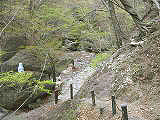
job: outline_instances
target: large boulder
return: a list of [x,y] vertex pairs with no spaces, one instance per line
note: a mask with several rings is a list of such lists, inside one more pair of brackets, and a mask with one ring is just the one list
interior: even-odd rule
[[[0,98],[1,96],[0,102],[0,106],[10,110],[15,109],[16,109],[23,104],[22,108],[23,107],[31,107],[33,108],[32,104],[34,103],[34,104],[38,102],[37,106],[38,104],[39,106],[43,99],[44,99],[53,92],[52,86],[56,86],[55,85],[55,83],[49,80],[44,81],[40,80],[34,80],[31,72],[7,72],[5,73],[1,73],[0,76],[0,87],[1,85],[0,94]],[[51,86],[52,87],[45,87],[47,86]]]
[[1,120],[6,116],[8,115],[9,111],[5,109],[2,107],[0,107],[0,118]]
[[25,35],[24,33],[20,33],[15,35],[16,34],[10,33],[5,33],[1,36],[3,37],[0,37],[0,50],[4,51],[5,55],[4,53],[0,58],[0,61],[4,62],[8,60],[16,54],[17,50],[21,48],[22,46],[26,46],[28,44],[28,40]]
[[[19,92],[15,90],[16,89],[10,87],[10,89],[7,85],[7,87],[4,87],[0,89],[0,95],[1,99],[0,100],[0,104],[7,109],[15,109],[19,107],[30,95],[31,94],[31,90],[29,90],[27,89],[22,92]],[[35,100],[35,97],[32,97],[31,101],[32,99],[32,101]],[[29,101],[28,103],[30,103]]]
[[[48,74],[52,74],[51,65],[49,58],[47,58],[46,63],[45,65],[45,58],[47,57],[43,57],[46,55],[35,54],[36,52],[36,50],[24,49],[15,54],[12,58],[5,62],[0,65],[0,71],[3,72],[14,71],[18,71],[18,65],[19,63],[23,63],[24,69],[26,71],[35,71],[36,75],[38,75],[38,79],[39,77],[41,72],[43,71],[43,75]],[[66,67],[67,69],[68,63],[69,65],[72,61],[72,58],[67,55],[68,54],[62,53],[64,54],[57,54],[54,59],[57,59],[55,60],[55,64],[56,76],[58,76]],[[44,71],[43,69],[44,65],[45,66]],[[47,77],[46,79],[48,79]]]
[[27,50],[22,50],[20,51],[13,56],[12,58],[7,61],[3,63],[2,63],[0,67],[1,67],[1,72],[14,71],[18,71],[18,65],[19,63],[23,63],[25,70],[26,71],[39,71],[41,70],[41,66],[40,62],[37,57],[33,55],[31,51]]

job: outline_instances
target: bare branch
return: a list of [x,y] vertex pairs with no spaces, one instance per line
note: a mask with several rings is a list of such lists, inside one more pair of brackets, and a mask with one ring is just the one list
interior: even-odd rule
[[26,1],[24,0],[21,5],[16,11],[14,14],[11,19],[1,31],[0,33],[0,37],[1,37],[3,32],[14,19],[15,17],[18,13],[18,12],[21,8],[23,9],[25,8],[22,8],[23,3]]

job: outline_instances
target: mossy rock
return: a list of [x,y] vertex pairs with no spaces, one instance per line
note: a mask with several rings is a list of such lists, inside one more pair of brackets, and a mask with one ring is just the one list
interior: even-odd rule
[[4,50],[5,52],[6,53],[2,55],[0,59],[0,61],[3,61],[4,62],[8,60],[15,55],[17,50],[18,50],[20,46],[24,46],[27,45],[27,39],[23,33],[16,34],[10,33],[5,33],[7,37],[8,36],[6,40],[6,38],[2,38],[2,36],[0,39],[2,42],[0,46],[1,50]]
[[[20,105],[22,105],[25,100],[25,104],[21,107],[29,107],[28,105],[36,102],[37,99],[43,99],[50,95],[52,91],[47,88],[46,89],[46,85],[55,85],[55,83],[49,80],[44,81],[36,80],[32,78],[32,74],[31,73],[21,72],[23,73],[13,72],[8,72],[6,73],[1,73],[0,76],[0,86],[1,84],[0,95],[1,99],[0,100],[0,106],[1,106],[9,110],[17,109]],[[40,104],[39,102],[38,104]]]
[[[18,53],[9,60],[1,64],[0,67],[1,68],[0,70],[1,72],[16,71],[14,72],[18,71],[18,64],[21,63],[23,64],[25,72],[26,71],[34,71],[35,75],[36,76],[38,77],[42,71],[42,69],[44,65],[45,57],[44,59],[41,55],[35,54],[36,50],[32,49],[25,49],[18,52]],[[55,68],[57,75],[56,73],[57,77],[61,72],[62,71],[66,68],[67,68],[68,64],[70,64],[72,61],[71,57],[68,56],[67,53],[61,53],[57,52],[54,59],[55,59]],[[51,74],[51,68],[50,70],[51,65],[49,61],[49,59],[47,59],[46,65],[44,71],[43,77],[45,80],[45,75],[48,80],[48,76],[47,78],[46,74]]]

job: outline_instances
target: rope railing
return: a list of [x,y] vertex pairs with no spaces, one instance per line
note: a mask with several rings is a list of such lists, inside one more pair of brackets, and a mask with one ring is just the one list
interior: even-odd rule
[[[116,109],[118,109],[118,111],[122,112],[122,118],[125,118],[121,120],[128,120],[127,117],[128,119],[127,109],[127,105],[121,105],[122,110],[119,108],[115,101],[116,97],[115,99],[115,96],[113,96],[109,99],[105,99],[100,97],[95,94],[95,91],[92,90],[90,93],[91,94],[92,102],[92,106],[95,107],[96,105],[96,99],[94,98],[97,98],[102,101],[112,101],[112,115],[114,116],[116,113]],[[73,86],[76,84],[76,85],[79,83],[71,83],[73,84],[63,85],[63,88],[68,88],[68,89],[70,93],[70,98],[71,100],[74,99],[74,90],[78,91],[81,90]],[[33,95],[36,90],[37,86],[36,84],[34,91],[24,102],[18,109],[11,114],[11,115],[15,113],[30,99]],[[54,97],[55,101],[55,105],[58,104],[58,100],[59,92],[60,90],[55,88],[54,91],[55,99]],[[41,79],[42,75],[46,65],[46,60],[48,56],[48,55],[47,53],[46,57],[42,71],[42,72],[39,79]],[[107,106],[102,106],[104,107],[97,108],[100,110],[100,114],[103,114],[104,110]],[[103,72],[102,70],[104,69],[104,66],[101,67],[103,68],[100,72],[99,70],[99,73]],[[58,86],[61,87],[61,86],[62,85]]]
[[[128,120],[127,105],[128,104],[121,104],[121,110],[119,107],[116,103],[116,98],[115,96],[111,96],[111,97],[110,99],[106,99],[106,100],[107,101],[111,101],[112,103],[111,107],[112,105],[112,116],[116,115],[117,114],[116,110],[120,111],[122,114],[122,120]],[[105,99],[101,100],[103,99],[101,98],[96,95],[94,90],[93,90],[90,92],[92,101],[92,106],[95,107],[96,105],[96,98],[97,98],[102,101],[104,101]],[[62,86],[65,87],[70,88],[70,99],[73,99],[73,89],[79,90],[80,89],[75,89],[77,88],[73,87],[73,84],[68,85],[70,86],[64,85],[66,86]],[[55,104],[59,103],[58,102],[58,92],[60,92],[56,90],[55,93]],[[104,110],[107,106],[104,106],[99,108],[100,112],[100,114],[103,114]]]

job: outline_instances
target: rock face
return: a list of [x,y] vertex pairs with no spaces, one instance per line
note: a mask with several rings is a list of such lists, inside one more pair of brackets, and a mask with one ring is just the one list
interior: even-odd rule
[[2,56],[1,55],[1,59],[0,57],[1,61],[3,61],[3,62],[8,60],[13,56],[15,55],[17,50],[18,50],[20,46],[24,46],[28,44],[27,41],[27,39],[24,34],[19,34],[15,35],[11,33],[4,33],[0,39],[0,49],[7,52],[7,53]]
[[[39,71],[39,74],[36,75],[40,75],[40,72],[41,73],[45,62],[45,59],[40,57],[40,56],[35,55],[32,50],[28,50],[24,49],[25,50],[22,50],[15,54],[16,55],[12,57],[12,58],[5,62],[0,65],[0,70],[1,72],[14,71],[18,71],[18,64],[21,63],[22,63],[24,67],[24,71],[35,71],[37,74]],[[57,56],[57,62],[55,64],[56,76],[58,76],[61,72],[63,70],[67,67],[67,65],[71,63],[72,61],[72,59],[66,55],[64,56]],[[47,61],[45,67],[44,72],[43,70],[44,74],[50,74],[48,75],[52,74],[52,72],[50,68],[50,64],[48,58],[46,61]],[[46,79],[48,79],[47,77]]]
[[[28,98],[31,93],[30,94],[30,90],[27,89],[23,92],[17,93],[19,92],[14,89],[15,88],[10,88],[6,87],[5,88],[1,88],[0,91],[0,95],[1,99],[0,100],[0,104],[1,104],[7,109],[15,109],[22,104],[24,100]],[[33,101],[33,98],[32,99]]]
[[[45,60],[40,58],[32,53],[32,51],[23,49],[25,50],[23,50],[20,51],[14,56],[12,58],[0,65],[0,71],[3,72],[11,71],[15,71],[17,72],[18,65],[20,62],[23,63],[25,73],[26,72],[32,72],[33,74],[32,78],[30,79],[34,79],[33,78],[37,80],[41,79],[42,80],[48,80],[50,79],[48,75],[46,75],[52,73],[49,68],[50,67],[48,61],[50,60],[47,60],[43,74],[40,73],[42,73],[42,69],[44,65],[45,61],[44,63]],[[33,91],[32,86],[29,86],[25,84],[22,84],[22,89],[19,90],[19,88],[11,87],[4,85],[0,88],[0,95],[1,99],[0,100],[0,104],[4,106],[7,109],[14,109],[18,107],[30,96]],[[58,61],[56,64],[56,71],[57,73],[62,71],[70,62],[71,64],[71,60],[69,56],[65,55],[68,57],[64,57],[59,56]],[[38,95],[34,95],[27,101],[26,106],[28,106],[28,105],[32,108],[34,108],[36,106],[41,104],[42,100],[45,96],[46,95],[42,95],[42,97],[39,93]],[[33,105],[31,104],[35,102],[36,102],[36,104]],[[37,99],[39,102],[40,99],[40,104],[38,101],[38,105],[37,103]]]
[[28,70],[33,71],[37,71],[41,68],[39,67],[40,65],[40,61],[38,61],[37,57],[32,54],[31,51],[25,50],[21,50],[20,52],[16,53],[17,54],[10,59],[2,64],[1,65],[1,72],[4,72],[12,70],[13,71],[17,71],[18,65],[20,62],[23,63],[24,67],[25,67],[25,71]]

